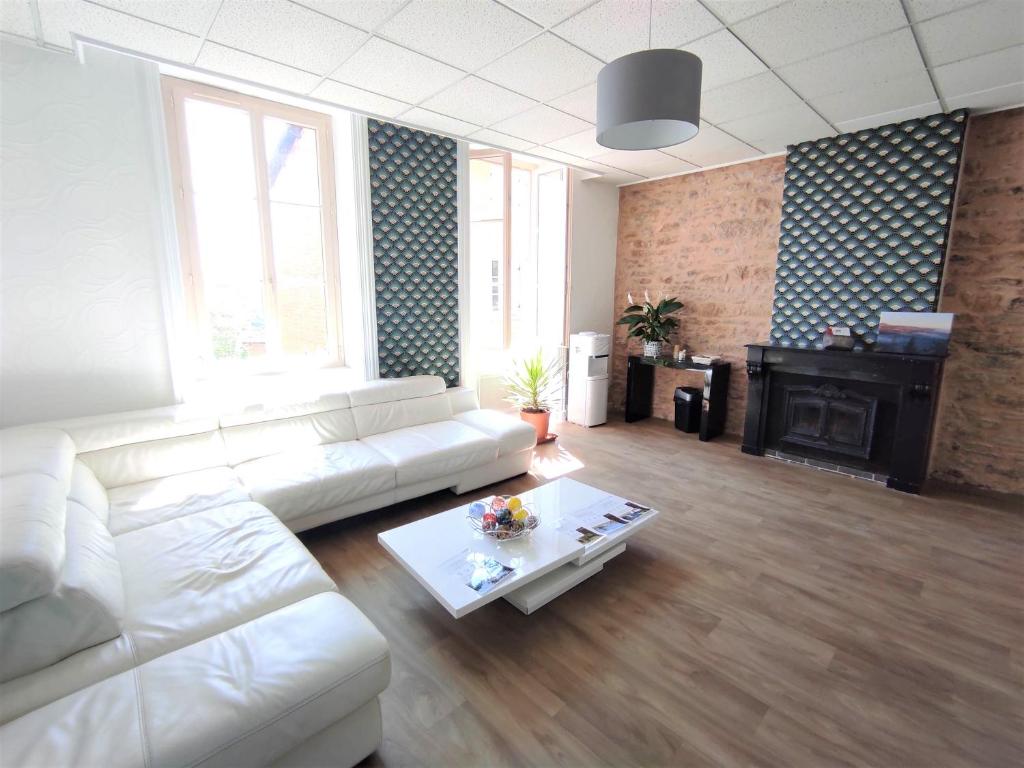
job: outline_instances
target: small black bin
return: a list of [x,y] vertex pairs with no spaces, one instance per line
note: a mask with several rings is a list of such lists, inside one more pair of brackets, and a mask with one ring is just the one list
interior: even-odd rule
[[701,415],[702,399],[702,390],[692,387],[677,387],[674,394],[675,412],[674,424],[677,429],[689,433],[694,433],[699,431]]

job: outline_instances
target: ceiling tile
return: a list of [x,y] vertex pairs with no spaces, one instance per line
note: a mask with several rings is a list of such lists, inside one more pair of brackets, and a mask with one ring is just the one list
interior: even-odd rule
[[299,94],[307,94],[321,81],[319,76],[207,41],[203,46],[196,63],[199,68]]
[[907,73],[924,69],[924,64],[912,32],[908,26],[899,30],[794,64],[779,68],[777,72],[789,85],[805,98],[851,90]]
[[654,0],[652,21],[649,0],[603,0],[579,13],[556,27],[554,32],[605,61],[610,61],[626,54],[652,47],[677,47],[720,28],[722,24],[696,0]]
[[646,150],[630,151],[616,150],[591,158],[595,162],[602,163],[625,171],[647,177],[661,176],[693,170],[697,167],[690,163],[656,150]]
[[1019,0],[991,0],[983,3],[921,23],[915,28],[929,67],[933,67],[987,53],[1011,46],[1024,43],[1024,3]]
[[201,38],[172,30],[162,26],[99,6],[83,2],[70,3],[65,0],[37,0],[44,40],[53,45],[65,48],[72,47],[71,32],[79,35],[162,58],[191,64],[199,51]]
[[840,123],[836,126],[842,134],[867,129],[871,129],[916,118],[928,116],[942,112],[942,109],[938,101],[931,101],[923,104],[904,108],[880,114],[858,118]]
[[311,96],[354,111],[386,117],[394,117],[410,108],[409,104],[332,80],[326,80],[310,93]]
[[164,0],[157,2],[150,0],[95,0],[98,4],[188,33],[200,36],[206,35],[220,6],[220,0]]
[[936,96],[930,77],[922,67],[917,72],[896,76],[884,81],[873,83],[868,86],[810,99],[811,105],[834,124],[869,115],[889,112],[910,105],[917,105],[936,100]]
[[732,26],[732,31],[774,68],[835,49],[906,25],[907,21],[899,0],[817,0],[813,3],[795,2],[784,4]]
[[415,107],[400,116],[401,122],[410,124],[416,127],[455,136],[465,136],[479,129],[479,126],[428,110],[419,107]]
[[981,0],[906,0],[905,4],[909,18],[913,22],[918,22],[950,12],[962,9],[970,5],[977,4]]
[[534,146],[525,153],[536,157],[554,161],[561,164],[571,166],[578,165],[582,159],[569,153],[562,151],[551,149],[546,146]]
[[533,146],[535,143],[489,129],[484,129],[473,133],[469,137],[472,141],[494,147],[506,149],[513,151],[523,151]]
[[596,123],[597,95],[597,87],[596,83],[547,102],[552,106],[592,123]]
[[697,136],[690,140],[681,144],[661,149],[661,151],[689,162],[704,167],[739,161],[756,157],[761,155],[761,151],[750,146],[709,124],[702,122]]
[[779,5],[787,0],[703,0],[704,4],[714,12],[727,24],[731,24],[752,16]]
[[584,121],[544,105],[539,105],[522,113],[492,125],[495,130],[534,142],[534,144],[544,144],[583,130],[591,126]]
[[413,1],[380,27],[379,34],[389,39],[448,63],[466,70],[473,70],[491,61],[540,32],[542,28],[510,10],[493,2],[476,0],[411,0]]
[[724,29],[681,47],[700,57],[703,63],[702,74],[702,90],[706,91],[766,71],[766,66],[728,30]]
[[609,149],[597,143],[595,135],[595,128],[591,126],[585,130],[552,142],[548,142],[548,146],[559,151],[566,152],[579,158],[588,158],[607,153]]
[[576,163],[578,167],[586,169],[593,172],[602,174],[600,180],[618,184],[630,183],[638,181],[643,181],[644,177],[636,174],[632,174],[617,168],[612,167],[602,163],[598,163],[591,160],[582,160]]
[[551,27],[590,4],[594,0],[501,0],[503,4],[521,13],[544,27]]
[[992,110],[1005,108],[1006,106],[1024,104],[1024,83],[1015,83],[986,90],[948,98],[946,104],[950,110],[965,108]]
[[208,35],[209,40],[304,70],[326,75],[366,40],[366,33],[308,9],[283,0],[260,0],[258,14],[248,0],[225,0]]
[[459,70],[378,38],[372,38],[331,75],[333,79],[410,103],[416,103],[439,91],[462,77],[464,73]]
[[765,153],[772,153],[784,151],[788,145],[834,135],[832,127],[803,103],[747,117],[721,124],[720,128]]
[[372,31],[402,7],[408,0],[294,0],[300,4],[317,11],[364,30]]
[[707,120],[716,124],[742,117],[779,108],[785,105],[798,105],[802,103],[799,97],[772,72],[765,73],[703,93],[701,99],[701,115]]
[[35,39],[35,30],[29,0],[5,0],[0,3],[0,31],[27,38]]
[[437,112],[480,125],[488,125],[537,105],[535,101],[473,76],[469,76],[427,100],[422,106]]
[[596,81],[602,62],[547,32],[480,70],[477,74],[486,79],[533,98],[543,101],[565,94]]
[[1015,47],[938,67],[932,71],[941,97],[948,98],[1012,84],[1024,81],[1024,45]]

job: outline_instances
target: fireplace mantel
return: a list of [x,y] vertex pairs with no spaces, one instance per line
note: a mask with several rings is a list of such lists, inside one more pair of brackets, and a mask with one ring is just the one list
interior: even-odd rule
[[[918,494],[927,476],[929,450],[944,361],[942,357],[863,351],[834,351],[766,344],[747,344],[748,395],[742,451],[756,456],[780,447],[806,457],[884,476],[890,488]],[[792,414],[786,414],[794,391],[802,392],[806,406],[807,393],[824,392],[824,400],[844,399],[873,405],[863,407],[863,418],[873,419],[864,429],[874,429],[862,451],[854,451],[811,437],[800,439],[783,433]]]

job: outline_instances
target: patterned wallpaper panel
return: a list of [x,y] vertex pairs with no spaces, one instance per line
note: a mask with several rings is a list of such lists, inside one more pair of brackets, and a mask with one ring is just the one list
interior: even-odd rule
[[452,139],[371,119],[368,126],[379,373],[383,378],[422,374],[441,375],[450,387],[460,383],[458,284],[457,143]]
[[771,337],[774,343],[814,347],[827,325],[849,325],[865,344],[874,343],[880,311],[932,311],[936,308],[967,112],[961,110],[799,144],[788,149]]

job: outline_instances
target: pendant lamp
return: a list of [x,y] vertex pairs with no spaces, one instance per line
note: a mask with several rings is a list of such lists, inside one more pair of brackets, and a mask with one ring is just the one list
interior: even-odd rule
[[[604,66],[598,75],[597,112],[597,143],[610,149],[629,150],[657,149],[681,143],[695,137],[699,127],[702,63],[697,55],[677,49],[649,49],[618,58]],[[649,24],[649,41],[653,12]]]

